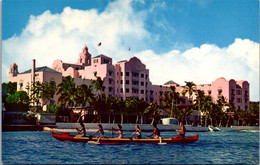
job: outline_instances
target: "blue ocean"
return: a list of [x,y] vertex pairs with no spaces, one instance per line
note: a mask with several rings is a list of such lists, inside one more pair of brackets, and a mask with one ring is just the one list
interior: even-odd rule
[[[151,144],[134,144],[112,145],[97,145],[85,143],[67,142],[59,141],[52,137],[51,132],[2,132],[2,163],[5,164],[259,164],[259,132],[203,132],[199,133],[199,140],[193,143],[183,144],[169,144],[165,145]],[[176,132],[162,132],[161,137],[172,137],[176,135]],[[192,136],[198,134],[193,132],[188,132],[186,136]],[[124,132],[125,137],[130,136],[132,132]],[[143,136],[149,133],[144,132]]]

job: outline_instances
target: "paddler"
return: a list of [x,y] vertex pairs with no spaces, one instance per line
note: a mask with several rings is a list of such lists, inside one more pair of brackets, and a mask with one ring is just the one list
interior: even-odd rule
[[140,125],[136,125],[135,127],[135,131],[132,133],[131,138],[135,135],[136,135],[138,136],[133,138],[135,139],[141,139],[142,138],[141,135],[141,130],[139,126]]
[[117,138],[123,138],[123,134],[122,127],[119,123],[117,126],[117,129],[116,129],[112,127],[112,131],[115,130],[116,130],[119,135]]
[[98,133],[100,134],[97,136],[98,138],[97,142],[99,142],[102,137],[104,137],[104,132],[103,128],[101,124],[98,124],[98,128],[99,128],[93,135],[97,134]]
[[[160,131],[157,127],[157,124],[155,123],[153,123],[154,131],[153,130],[152,134],[146,136],[148,137],[155,138],[153,139],[158,139],[160,136]],[[155,135],[152,137],[150,136]]]
[[75,135],[78,137],[85,137],[86,135],[86,130],[83,123],[80,123],[81,127],[81,129],[76,128],[76,129],[79,134],[80,135]]
[[181,130],[177,130],[175,131],[179,132],[177,136],[175,137],[183,137],[184,138],[185,137],[186,129],[183,123],[181,122],[180,121]]

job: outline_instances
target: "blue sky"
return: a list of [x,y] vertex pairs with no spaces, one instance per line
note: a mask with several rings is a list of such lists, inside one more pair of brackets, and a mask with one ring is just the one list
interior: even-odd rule
[[[28,68],[27,63],[36,58],[37,66],[46,65],[51,67],[53,60],[60,59],[66,62],[76,62],[79,54],[85,44],[88,46],[92,55],[105,54],[113,58],[114,63],[120,60],[128,59],[132,56],[138,56],[150,71],[150,79],[155,84],[162,84],[171,79],[182,85],[186,81],[193,81],[198,84],[210,83],[219,77],[225,77],[226,79],[245,80],[249,81],[251,89],[251,100],[259,100],[258,76],[259,72],[259,0],[148,0],[127,0],[123,1],[99,0],[2,0],[2,38],[3,42],[2,59],[3,63],[2,76],[3,81],[7,81],[7,73],[12,62],[17,62],[20,73]],[[102,42],[102,47],[96,47],[97,42]],[[127,51],[130,46],[132,51]],[[166,75],[165,70],[170,70]]]

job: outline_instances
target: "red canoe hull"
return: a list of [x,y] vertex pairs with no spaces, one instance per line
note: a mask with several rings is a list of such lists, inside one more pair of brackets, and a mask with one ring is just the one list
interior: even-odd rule
[[[101,138],[100,142],[105,144],[109,144],[130,143],[158,143],[161,141],[158,139],[140,139],[122,138],[115,138],[103,137],[105,138]],[[94,137],[77,137],[68,133],[61,133],[61,134],[52,132],[52,136],[55,138],[62,141],[66,141],[81,142],[95,141],[98,139]],[[199,137],[198,133],[197,135],[191,137],[187,137],[183,138],[182,137],[168,138],[163,138],[162,141],[164,143],[191,143],[197,141]]]

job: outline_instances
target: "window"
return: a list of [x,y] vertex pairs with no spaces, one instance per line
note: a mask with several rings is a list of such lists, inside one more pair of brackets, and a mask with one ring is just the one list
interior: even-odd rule
[[139,77],[139,73],[133,72],[132,71],[132,76],[135,77]]
[[112,84],[113,80],[114,79],[109,78],[109,84]]
[[141,90],[141,94],[144,94],[144,90]]
[[222,95],[222,89],[218,89],[218,95]]
[[97,76],[97,72],[94,72],[94,76],[96,77]]
[[242,91],[241,90],[237,90],[236,93],[237,95],[241,95],[242,93]]
[[123,84],[123,80],[120,80],[120,83]]
[[122,89],[121,87],[120,92],[123,93],[123,88]]
[[126,93],[129,93],[129,89],[127,87],[126,89]]
[[112,76],[113,72],[112,70],[109,70],[109,76]]
[[148,74],[146,74],[146,80],[148,78]]
[[139,89],[132,88],[132,92],[135,93],[139,94],[137,93],[139,93]]
[[211,90],[208,90],[208,95],[211,95]]
[[141,82],[141,86],[144,86],[144,82]]
[[23,90],[23,83],[18,84],[20,85],[20,90]]
[[103,59],[104,63],[109,63],[109,59],[104,59],[104,61]]
[[129,76],[129,72],[126,72],[126,76]]
[[126,84],[129,84],[129,80],[126,80]]
[[241,98],[237,98],[237,102],[240,103],[241,103]]
[[123,76],[123,72],[121,72],[121,76]]
[[248,92],[249,91],[245,90],[245,96],[248,96]]
[[132,84],[135,85],[139,85],[139,81],[136,80],[132,80]]
[[231,89],[231,95],[235,95],[235,89]]
[[109,87],[109,92],[113,92],[113,87]]
[[144,74],[141,74],[141,78],[144,78]]

